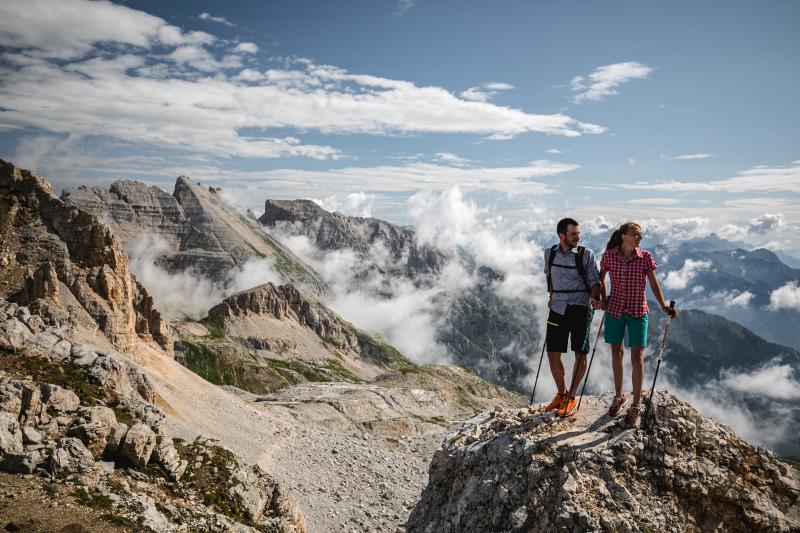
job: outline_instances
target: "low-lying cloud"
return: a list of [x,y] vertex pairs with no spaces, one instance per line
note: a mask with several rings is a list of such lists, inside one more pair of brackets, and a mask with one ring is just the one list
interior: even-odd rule
[[268,282],[280,283],[281,277],[274,268],[274,260],[267,258],[250,260],[234,271],[222,282],[214,282],[194,268],[179,272],[169,272],[157,263],[161,254],[173,251],[171,246],[160,237],[145,233],[131,245],[129,252],[129,268],[153,298],[156,306],[168,320],[199,319],[205,316],[210,308],[219,303],[227,296]]
[[702,271],[710,269],[712,265],[710,261],[686,259],[681,269],[668,272],[663,281],[665,288],[673,290],[678,290],[685,289],[691,281]]
[[768,307],[772,310],[785,309],[791,309],[800,310],[800,286],[795,282],[789,282],[783,286],[772,291],[770,295],[770,303]]

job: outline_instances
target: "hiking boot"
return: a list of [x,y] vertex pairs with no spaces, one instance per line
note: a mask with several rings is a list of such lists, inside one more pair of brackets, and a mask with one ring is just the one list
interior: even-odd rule
[[562,416],[567,416],[573,413],[576,407],[577,403],[576,399],[573,397],[566,396],[560,407],[556,410],[557,415]]
[[609,417],[610,416],[616,416],[620,411],[623,405],[627,400],[626,396],[624,394],[620,396],[615,396],[613,401],[607,413]]
[[629,427],[632,427],[636,425],[639,419],[641,412],[641,405],[637,403],[630,406],[626,414],[624,421],[625,425]]
[[545,407],[544,411],[550,411],[555,409],[559,409],[564,401],[568,396],[565,394],[558,393],[550,403]]

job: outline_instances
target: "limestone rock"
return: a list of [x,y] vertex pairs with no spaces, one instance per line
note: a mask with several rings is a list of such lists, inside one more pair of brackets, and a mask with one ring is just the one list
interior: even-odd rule
[[22,429],[22,435],[24,444],[40,444],[43,438],[40,432],[32,427],[28,426],[24,426]]
[[8,292],[15,292],[29,304],[63,315],[56,302],[59,283],[64,283],[69,290],[70,298],[74,298],[112,343],[121,350],[133,350],[139,337],[146,341],[153,339],[167,350],[171,350],[171,337],[168,325],[152,306],[152,301],[145,290],[130,274],[127,255],[119,238],[97,217],[56,197],[51,186],[39,176],[0,160],[0,199],[5,207],[4,224],[12,228],[11,236],[3,241],[15,258],[9,278],[23,281]]
[[140,423],[136,423],[127,431],[119,450],[119,455],[134,466],[141,467],[146,465],[150,459],[152,453],[156,443],[156,435],[149,426]]
[[0,455],[11,452],[22,452],[23,448],[22,434],[16,417],[9,413],[5,412],[0,412]]
[[163,439],[153,448],[152,460],[156,462],[163,467],[166,472],[175,480],[180,480],[188,465],[188,461],[181,459],[173,443],[167,439]]
[[21,385],[22,394],[21,397],[21,406],[19,418],[23,424],[28,423],[33,424],[37,423],[39,417],[43,410],[42,399],[42,395],[40,387],[30,383],[23,383]]
[[43,458],[39,449],[26,452],[10,453],[5,454],[0,464],[0,470],[11,473],[22,474],[33,474],[37,466],[42,463]]
[[0,347],[11,350],[22,348],[26,340],[33,334],[28,327],[18,320],[14,318],[8,318],[0,324]]
[[0,411],[12,413],[16,418],[19,417],[20,411],[22,407],[22,383],[20,382],[9,380],[4,380],[0,377]]
[[128,426],[123,423],[118,423],[111,427],[107,439],[107,445],[104,453],[108,456],[112,456],[118,453],[119,449],[128,430]]
[[[527,531],[531,530],[678,531],[728,530],[737,531],[797,531],[800,527],[797,505],[800,494],[800,474],[778,461],[770,451],[751,446],[734,435],[729,429],[703,416],[667,392],[656,393],[655,424],[647,428],[623,429],[604,415],[612,396],[584,398],[580,412],[570,419],[557,419],[525,409],[489,413],[469,421],[433,455],[428,485],[406,524],[407,531]],[[477,438],[470,438],[476,426],[481,429]]]
[[49,471],[55,475],[59,476],[82,472],[91,468],[94,464],[94,460],[91,454],[79,439],[70,437],[60,438],[58,446],[54,451],[50,458],[48,465]]
[[80,398],[72,391],[53,384],[41,384],[41,391],[42,401],[46,409],[51,409],[59,413],[73,413],[80,407]]
[[101,422],[89,422],[87,423],[74,426],[67,432],[67,436],[77,438],[82,442],[92,455],[95,460],[99,459],[103,454],[107,445],[107,438],[111,430],[110,427]]

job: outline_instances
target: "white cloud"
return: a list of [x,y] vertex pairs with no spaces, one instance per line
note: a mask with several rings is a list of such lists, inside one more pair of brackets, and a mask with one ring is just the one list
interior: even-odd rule
[[514,89],[514,86],[510,84],[502,82],[491,82],[464,90],[459,95],[462,99],[479,102],[489,102],[498,92],[498,91]]
[[693,154],[688,154],[668,157],[669,160],[691,160],[704,159],[708,158],[713,157],[713,154],[703,153],[697,153]]
[[241,42],[234,47],[233,50],[234,53],[245,53],[254,54],[258,52],[258,47],[255,43],[249,42]]
[[13,48],[30,49],[36,56],[66,60],[78,58],[90,52],[100,42],[124,44],[147,49],[157,43],[168,45],[195,44],[207,44],[214,41],[214,37],[204,32],[184,32],[160,18],[135,9],[105,1],[71,0],[60,0],[56,2],[44,0],[4,0],[0,5],[0,44]]
[[645,78],[652,72],[653,68],[638,62],[624,62],[599,67],[587,76],[576,76],[571,82],[571,87],[577,94],[573,97],[574,103],[581,103],[587,101],[599,101],[610,95],[618,94],[616,88],[621,85],[633,80]]
[[553,154],[560,154],[564,153],[560,150],[556,149],[549,149],[544,151],[546,152],[544,153]]
[[708,270],[711,266],[711,261],[699,261],[686,259],[683,266],[680,270],[670,271],[666,276],[663,281],[664,286],[668,289],[675,290],[685,289],[691,280],[700,272],[704,270]]
[[267,282],[281,283],[281,276],[276,272],[272,258],[252,259],[230,273],[227,279],[221,283],[215,283],[192,269],[180,272],[170,273],[157,264],[157,258],[163,253],[173,251],[167,242],[155,235],[144,233],[129,249],[131,271],[146,288],[153,298],[157,308],[170,320],[183,319],[187,317],[195,320],[204,317],[209,309],[231,294],[257,286]]
[[800,288],[796,282],[789,282],[783,286],[772,291],[770,295],[770,303],[768,307],[773,310],[782,309],[791,309],[800,310]]
[[720,291],[711,293],[709,297],[711,300],[715,300],[723,305],[727,307],[747,307],[755,295],[749,291],[737,291],[733,290],[731,291]]
[[219,23],[228,26],[233,27],[237,26],[224,17],[218,16],[213,16],[206,12],[202,12],[198,17],[201,21],[202,20]]
[[446,152],[440,152],[435,154],[435,158],[439,161],[448,164],[456,166],[462,166],[469,165],[472,161],[454,154]]
[[781,229],[785,224],[785,218],[783,214],[770,214],[768,213],[751,220],[747,231],[751,234],[762,235]]
[[791,365],[783,364],[779,361],[773,361],[750,373],[744,373],[724,372],[722,378],[723,384],[734,390],[770,398],[788,400],[800,398],[800,382],[794,377],[795,373]]
[[641,189],[680,192],[721,192],[738,193],[757,192],[761,193],[774,192],[789,192],[800,193],[800,162],[793,162],[790,166],[774,167],[755,166],[748,170],[740,172],[738,176],[726,179],[703,182],[683,182],[673,181],[650,183],[620,184],[619,187],[627,189]]

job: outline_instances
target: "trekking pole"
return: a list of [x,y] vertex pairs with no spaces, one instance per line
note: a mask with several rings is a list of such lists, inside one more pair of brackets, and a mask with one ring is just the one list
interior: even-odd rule
[[596,340],[594,348],[590,359],[585,378],[581,392],[578,404],[575,411],[576,412],[579,410],[588,380],[589,374],[592,364],[593,360],[599,341],[600,336],[604,323],[605,316],[605,312],[604,312],[599,326]]
[[540,357],[540,361],[538,367],[534,385],[533,390],[531,394],[529,405],[532,405],[534,400],[535,392],[538,382],[539,375],[541,368],[544,354],[546,346],[546,337],[543,345],[542,352]]
[[[672,318],[671,314],[663,333],[660,345],[659,355],[651,389],[645,414],[641,422],[645,424],[650,413],[652,405],[652,399],[654,394],[655,386],[663,354],[665,350],[669,328],[673,318]],[[670,309],[674,309],[676,303],[673,299],[670,303]]]

